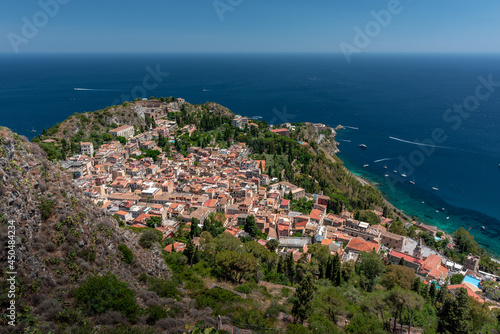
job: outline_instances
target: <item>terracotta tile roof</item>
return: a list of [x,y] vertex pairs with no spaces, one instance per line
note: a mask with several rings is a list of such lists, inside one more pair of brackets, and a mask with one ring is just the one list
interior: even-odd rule
[[463,288],[467,290],[468,295],[473,298],[477,301],[481,303],[483,303],[485,302],[483,298],[479,297],[473,290],[469,288],[466,284],[462,283],[463,284],[460,284],[448,286],[448,290],[451,291],[453,291],[459,288]]
[[371,252],[374,248],[377,254],[379,250],[381,245],[370,242],[355,238],[352,238],[346,247],[346,250],[349,249],[360,252]]
[[119,211],[117,211],[116,214],[123,216],[127,215],[129,213],[121,210]]
[[166,252],[171,253],[172,251],[173,246],[175,250],[176,251],[183,251],[185,246],[184,244],[180,243],[175,243],[167,245],[164,249]]
[[333,239],[323,239],[321,243],[323,245],[328,245],[332,243],[333,241]]
[[415,263],[421,265],[422,265],[423,261],[422,260],[406,254],[392,250],[391,249],[390,255],[391,255],[398,258],[405,258],[403,259],[407,262]]
[[318,209],[313,209],[310,214],[310,218],[316,220],[320,220],[322,216],[322,211]]
[[434,254],[430,254],[423,262],[423,269],[430,272],[430,271],[434,269],[438,269],[442,262],[442,258],[439,256]]

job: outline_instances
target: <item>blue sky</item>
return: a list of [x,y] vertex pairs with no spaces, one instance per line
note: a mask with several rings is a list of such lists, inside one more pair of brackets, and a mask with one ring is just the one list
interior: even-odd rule
[[[390,0],[157,0],[134,1],[122,0],[40,0],[45,3],[60,1],[69,3],[59,6],[58,12],[43,23],[44,15],[38,1],[2,0],[0,7],[0,53],[13,53],[16,48],[21,53],[46,52],[341,52],[341,42],[355,46],[355,26],[364,31],[368,23],[374,19],[369,12],[387,10]],[[500,52],[500,0],[473,1],[469,0],[401,0],[398,14],[391,14],[391,22],[373,33],[363,51],[372,52]],[[24,20],[33,23],[35,15],[40,21],[38,31],[30,35],[23,34]],[[215,8],[216,1],[228,10],[222,13]]]

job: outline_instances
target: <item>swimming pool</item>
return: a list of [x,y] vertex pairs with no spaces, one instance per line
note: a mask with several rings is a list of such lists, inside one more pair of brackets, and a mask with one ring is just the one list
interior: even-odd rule
[[463,283],[469,283],[479,288],[481,287],[479,285],[481,281],[480,280],[475,278],[471,276],[465,276]]

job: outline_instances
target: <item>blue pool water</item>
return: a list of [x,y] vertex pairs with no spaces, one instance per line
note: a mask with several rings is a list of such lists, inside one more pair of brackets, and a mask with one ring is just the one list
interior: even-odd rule
[[471,276],[465,276],[463,283],[469,283],[479,288],[481,287],[479,285],[481,281]]

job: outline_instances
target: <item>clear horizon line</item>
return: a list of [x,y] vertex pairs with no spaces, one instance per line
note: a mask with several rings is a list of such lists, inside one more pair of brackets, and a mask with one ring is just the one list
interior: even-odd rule
[[[165,54],[320,54],[345,55],[340,51],[148,51],[144,52],[128,51],[86,51],[82,52],[78,51],[48,51],[26,52],[17,53],[11,52],[0,52],[0,55],[11,55],[15,56],[28,55],[63,55],[70,54],[68,55],[89,54],[156,54],[160,55]],[[500,51],[471,52],[467,51],[370,51],[366,51],[356,56],[360,56],[372,54],[451,54],[458,55],[462,54],[467,55],[500,55]]]

